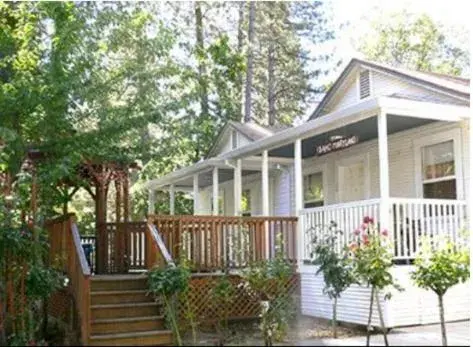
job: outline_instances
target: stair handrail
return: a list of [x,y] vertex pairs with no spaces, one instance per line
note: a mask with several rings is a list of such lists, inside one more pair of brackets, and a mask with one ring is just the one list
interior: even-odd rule
[[152,223],[148,221],[147,227],[149,238],[147,253],[147,268],[151,269],[157,262],[159,265],[160,261],[156,259],[159,255],[165,261],[166,265],[174,267],[175,264],[156,226]]
[[69,288],[79,317],[81,341],[83,345],[88,345],[90,332],[91,318],[90,295],[90,283],[91,271],[85,256],[80,240],[79,230],[75,222],[75,214],[69,214],[51,221],[46,224],[49,231],[51,247],[50,250],[50,260],[53,260],[55,256],[64,256],[65,263],[63,265],[63,269],[69,278],[70,284]]

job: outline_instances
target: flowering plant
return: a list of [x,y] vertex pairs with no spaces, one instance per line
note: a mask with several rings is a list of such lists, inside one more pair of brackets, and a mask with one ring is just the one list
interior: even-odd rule
[[[377,307],[381,325],[386,345],[388,345],[386,329],[384,327],[384,320],[378,295],[379,291],[391,286],[399,290],[402,290],[395,282],[390,270],[393,265],[393,254],[391,245],[388,237],[389,233],[385,229],[379,232],[377,225],[372,217],[367,216],[363,218],[363,222],[360,227],[353,232],[354,239],[349,246],[349,256],[353,265],[355,276],[360,282],[371,288],[370,304],[367,328],[367,345],[369,345],[372,311],[374,298],[376,298]],[[385,294],[385,299],[389,298],[390,294]]]

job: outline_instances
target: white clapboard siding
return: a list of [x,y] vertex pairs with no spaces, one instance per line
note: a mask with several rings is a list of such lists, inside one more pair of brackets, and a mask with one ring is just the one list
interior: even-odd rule
[[[332,302],[327,296],[323,294],[324,282],[321,274],[316,276],[316,266],[304,265],[301,270],[301,306],[302,314],[310,316],[328,319],[332,319]],[[339,321],[362,325],[366,325],[369,312],[369,305],[371,290],[366,287],[355,285],[346,290],[338,301],[338,305],[337,316]],[[376,305],[373,314],[373,326],[380,326]],[[384,301],[382,300],[383,294],[380,292],[380,297],[382,309],[386,310]],[[386,320],[386,313],[384,315]]]
[[[409,275],[413,268],[412,266],[394,266],[392,272],[396,282],[403,287],[404,291],[391,290],[391,300],[383,301],[384,295],[380,294],[384,315],[386,327],[396,327],[413,325],[439,323],[438,300],[434,293],[415,286]],[[331,319],[332,315],[332,303],[322,291],[324,284],[322,275],[315,276],[316,266],[304,265],[301,270],[301,304],[302,314],[310,316]],[[339,300],[337,317],[339,321],[363,325],[367,323],[370,293],[369,288],[357,286],[351,287],[344,292]],[[470,315],[470,304],[469,281],[455,286],[445,295],[445,315],[447,321],[454,321],[468,319]],[[373,315],[373,325],[379,326],[379,320],[376,306]]]
[[[371,76],[371,93],[370,97],[389,96],[395,94],[399,96],[406,95],[422,98],[423,100],[441,103],[458,104],[464,104],[465,102],[441,93],[435,92],[426,88],[409,82],[400,78],[370,70]],[[359,93],[359,88],[357,84],[357,71],[354,71],[352,76],[346,79],[345,84],[338,92],[338,96],[334,97],[324,109],[324,114],[332,112],[360,102]]]

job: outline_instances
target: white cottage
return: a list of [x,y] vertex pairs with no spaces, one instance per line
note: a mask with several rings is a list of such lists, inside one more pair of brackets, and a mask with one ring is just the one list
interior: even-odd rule
[[[331,302],[322,294],[323,282],[310,264],[311,242],[321,226],[334,221],[343,232],[339,247],[345,246],[364,215],[373,216],[380,226],[389,230],[394,247],[396,265],[393,272],[406,291],[396,293],[383,307],[388,327],[438,322],[437,302],[434,294],[413,287],[408,275],[421,236],[445,234],[460,242],[459,231],[468,227],[471,217],[468,213],[470,177],[470,92],[468,79],[437,74],[405,70],[354,58],[344,70],[308,120],[297,127],[265,127],[252,123],[229,122],[220,133],[207,159],[148,182],[151,203],[156,190],[170,190],[172,215],[175,190],[193,192],[195,215],[254,216],[298,216],[295,256],[301,276],[301,305],[303,314],[331,318]],[[339,302],[339,319],[348,322],[366,324],[370,291],[357,285],[346,291]],[[469,318],[469,298],[468,285],[459,285],[449,292],[446,299],[446,319],[453,320]],[[274,239],[268,236],[265,240],[269,253],[274,244]]]

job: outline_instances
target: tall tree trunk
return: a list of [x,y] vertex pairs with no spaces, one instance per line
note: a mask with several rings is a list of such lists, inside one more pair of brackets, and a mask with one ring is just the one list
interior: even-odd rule
[[268,74],[268,121],[269,125],[274,125],[276,120],[275,96],[275,55],[274,42],[270,40],[268,50],[267,64]]
[[367,335],[366,346],[369,346],[370,344],[371,323],[372,317],[373,306],[374,296],[374,291],[375,291],[374,287],[372,287],[370,299],[369,313],[367,327]]
[[[244,1],[240,1],[238,7],[239,5],[238,18],[238,29],[237,44],[238,54],[243,55],[243,47],[244,33],[243,28],[245,8],[246,2]],[[239,73],[238,79],[238,83],[237,87],[238,93],[239,107],[238,121],[242,121],[243,109],[243,71]]]
[[444,312],[443,295],[438,295],[439,306],[440,316],[441,329],[442,341],[442,346],[447,346],[447,336],[445,322]]
[[380,303],[379,298],[379,293],[380,292],[376,291],[376,300],[379,318],[383,334],[385,345],[385,346],[389,346],[388,340],[387,337],[387,332],[385,327],[383,314]]
[[251,1],[250,4],[249,15],[248,38],[247,68],[246,80],[245,93],[245,110],[244,121],[248,123],[251,119],[251,106],[252,100],[251,96],[252,92],[253,66],[253,48],[255,32],[254,24],[255,18],[255,1]]
[[203,18],[201,6],[200,2],[196,0],[195,5],[195,14],[196,36],[196,50],[198,58],[198,70],[199,76],[200,94],[200,98],[201,110],[202,114],[206,116],[209,114],[208,97],[208,91],[206,77],[206,68],[204,58],[205,50],[204,46],[203,23]]

